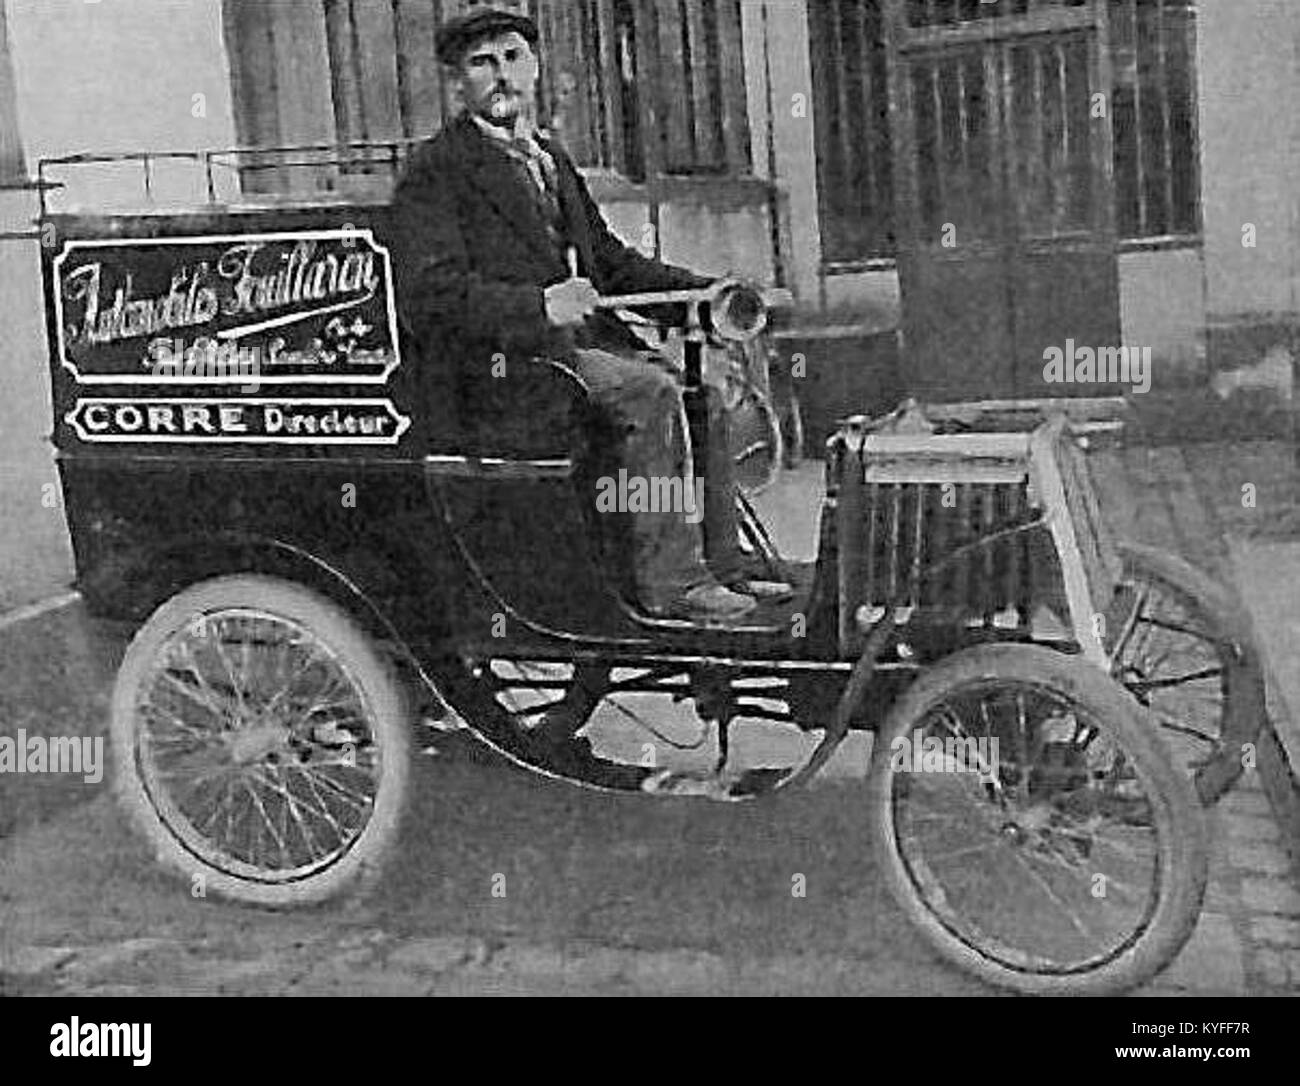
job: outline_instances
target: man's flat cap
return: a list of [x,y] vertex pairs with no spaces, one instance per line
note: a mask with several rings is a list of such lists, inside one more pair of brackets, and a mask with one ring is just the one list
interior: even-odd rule
[[454,65],[460,62],[466,50],[476,42],[484,38],[511,31],[519,32],[534,48],[539,42],[539,31],[536,23],[527,13],[522,3],[485,3],[474,0],[465,0],[459,13],[447,21],[439,28],[436,39],[436,52],[443,64]]

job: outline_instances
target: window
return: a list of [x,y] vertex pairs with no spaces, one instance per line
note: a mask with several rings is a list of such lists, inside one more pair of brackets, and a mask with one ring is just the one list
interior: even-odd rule
[[1110,0],[1113,97],[1112,118],[1115,159],[1116,228],[1122,240],[1147,239],[1173,235],[1195,235],[1200,232],[1198,162],[1196,129],[1195,6],[1185,0]]
[[550,123],[580,165],[613,170],[636,179],[644,177],[646,156],[642,138],[642,98],[640,82],[637,5],[629,0],[572,0],[568,3],[541,4],[538,16],[543,37],[543,112],[550,115]]
[[744,174],[751,168],[751,149],[747,111],[740,0],[546,0],[538,5],[549,69],[544,73],[545,95],[555,125],[580,165],[609,169],[636,180],[655,174]]
[[888,72],[881,5],[875,0],[824,0],[809,4],[816,119],[824,261],[831,264],[895,256],[893,160],[888,101]]
[[[541,116],[550,117],[580,166],[609,170],[636,181],[660,174],[709,175],[749,173],[751,151],[741,28],[741,0],[531,0],[543,39]],[[426,137],[455,109],[451,91],[433,52],[444,0],[225,0],[225,16],[241,142],[260,147],[310,143],[382,142]],[[391,168],[388,155],[377,164],[353,163],[352,172]],[[285,180],[276,169],[262,187],[283,190]]]
[[449,94],[433,51],[439,8],[438,0],[323,0],[325,28],[334,117],[340,140],[355,142],[423,138],[437,129],[450,107]]
[[914,28],[940,27],[983,20],[996,20],[1028,15],[1045,9],[1076,8],[1087,7],[1093,0],[991,0],[907,0],[907,23]]
[[[1082,30],[1045,32],[1054,13],[1107,11],[1111,80],[1110,114],[1114,167],[1113,200],[1117,235],[1126,242],[1195,235],[1200,231],[1195,54],[1195,7],[1189,0],[921,0],[810,0],[808,6],[812,44],[824,264],[853,265],[896,255],[893,161],[888,95],[891,58],[886,46],[885,21],[894,10],[910,36],[927,39],[975,23],[1013,22],[1030,31],[1009,38],[991,66],[1002,94],[1009,93],[1006,150],[1021,227],[1035,236],[1057,236],[1090,227],[1092,119],[1085,113],[1091,57]],[[911,87],[919,161],[920,220],[928,226],[958,216],[969,222],[997,213],[986,205],[993,189],[969,182],[978,174],[986,76],[977,35],[966,35],[967,51],[944,44],[942,57],[913,64]]]

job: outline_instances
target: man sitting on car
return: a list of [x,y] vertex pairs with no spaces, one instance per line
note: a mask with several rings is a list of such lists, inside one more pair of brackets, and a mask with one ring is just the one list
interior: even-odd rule
[[[647,258],[622,244],[611,232],[568,154],[531,120],[539,71],[537,25],[518,5],[475,4],[439,30],[437,52],[459,83],[465,111],[413,154],[395,195],[397,282],[405,314],[428,358],[449,357],[463,379],[482,380],[502,355],[514,366],[539,358],[555,359],[580,377],[623,440],[620,456],[629,475],[648,480],[682,477],[690,460],[681,391],[670,365],[648,350],[615,315],[597,308],[601,294],[701,288],[710,280]],[[721,404],[710,389],[711,457],[696,469],[709,481],[704,530],[681,512],[637,512],[632,517],[635,576],[641,605],[651,615],[717,623],[741,619],[756,606],[756,598],[788,595],[790,586],[753,579],[745,569],[737,535],[732,471]]]

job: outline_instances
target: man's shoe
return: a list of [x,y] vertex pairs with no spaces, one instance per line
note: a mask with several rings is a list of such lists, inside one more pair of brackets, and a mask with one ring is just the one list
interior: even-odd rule
[[754,598],[730,590],[720,585],[700,585],[688,591],[669,611],[673,616],[698,621],[730,622],[745,616],[758,606]]
[[792,585],[784,582],[755,579],[744,579],[731,583],[727,586],[732,592],[745,595],[755,599],[768,602],[790,600],[794,595],[794,589]]

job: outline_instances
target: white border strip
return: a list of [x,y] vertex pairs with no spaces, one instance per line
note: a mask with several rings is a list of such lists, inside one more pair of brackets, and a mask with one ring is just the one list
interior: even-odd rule
[[81,593],[74,591],[68,593],[16,609],[0,616],[0,632],[13,627],[65,608],[81,600]]
[[[138,398],[106,398],[96,397],[77,399],[63,420],[84,444],[127,444],[204,445],[235,444],[332,446],[397,446],[412,424],[412,419],[400,413],[390,399],[328,399],[316,398],[250,399],[233,396],[225,399],[200,399],[156,397]],[[396,427],[394,434],[369,436],[361,435],[324,436],[309,434],[289,434],[282,436],[247,434],[240,435],[110,434],[93,433],[85,430],[78,415],[83,406],[115,406],[205,407],[216,408],[231,406],[292,406],[327,409],[371,408],[384,411]]]
[[[401,349],[391,254],[388,248],[378,242],[370,228],[352,229],[333,229],[251,234],[201,235],[171,237],[69,239],[52,263],[54,305],[57,325],[57,342],[60,365],[71,373],[76,383],[83,386],[121,386],[186,387],[203,384],[234,386],[276,386],[384,385],[402,365]],[[171,376],[112,374],[82,374],[67,353],[63,304],[63,265],[76,249],[139,247],[160,247],[254,241],[347,241],[356,239],[366,242],[383,263],[387,293],[386,306],[393,356],[382,374],[310,374],[283,376],[238,374],[230,378],[222,376],[197,378],[180,375]]]

